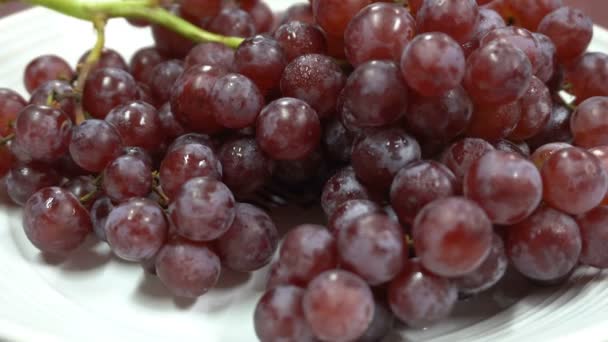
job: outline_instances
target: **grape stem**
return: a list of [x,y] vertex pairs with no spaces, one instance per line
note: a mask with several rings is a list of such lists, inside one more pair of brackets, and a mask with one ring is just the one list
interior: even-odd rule
[[45,7],[70,16],[95,23],[100,18],[109,19],[119,17],[141,19],[163,26],[187,38],[196,42],[213,42],[220,43],[232,48],[237,48],[244,39],[239,37],[232,37],[215,34],[202,29],[175,15],[160,7],[158,0],[23,0],[28,3]]
[[[96,42],[93,48],[92,48],[85,61],[80,67],[80,71],[76,82],[75,93],[80,96],[82,95],[84,88],[85,82],[90,72],[101,56],[105,43],[105,31],[106,19],[103,15],[98,15],[93,18],[93,24],[96,32],[97,38]],[[82,105],[77,106],[76,119],[76,124],[80,124],[86,119]]]
[[10,141],[14,139],[15,135],[14,134],[10,134],[5,137],[1,137],[0,140],[0,146],[4,146],[5,145]]

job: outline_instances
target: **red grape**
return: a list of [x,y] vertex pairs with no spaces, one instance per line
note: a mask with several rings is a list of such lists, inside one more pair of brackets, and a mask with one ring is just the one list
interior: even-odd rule
[[147,83],[151,89],[151,94],[157,103],[164,103],[170,100],[172,89],[177,80],[184,71],[184,67],[182,62],[178,60],[168,60],[158,64],[153,68],[149,74]]
[[260,341],[286,341],[313,342],[314,338],[309,326],[305,319],[302,304],[302,299],[304,295],[304,290],[298,287],[292,286],[278,286],[266,292],[259,301],[255,309],[254,316],[254,325],[256,334]]
[[43,188],[57,185],[61,182],[61,177],[54,169],[47,165],[40,163],[35,162],[21,165],[17,165],[10,169],[5,179],[7,193],[12,201],[19,205],[24,205],[27,200],[37,191]]
[[211,148],[205,145],[197,143],[187,143],[182,145],[171,148],[165,156],[160,166],[159,172],[160,176],[160,184],[165,194],[170,198],[174,198],[178,193],[183,184],[189,180],[196,177],[208,177],[218,179],[222,179],[222,166]]
[[552,107],[552,101],[550,91],[541,80],[533,76],[526,92],[519,101],[521,112],[521,117],[514,130],[510,133],[509,138],[519,141],[527,139],[532,137],[539,133],[548,122],[551,115]]
[[404,49],[416,33],[416,25],[415,21],[406,8],[397,4],[380,3],[376,3],[368,6],[361,10],[349,23],[344,34],[345,46],[345,52],[349,61],[354,67],[368,61],[375,60],[389,59],[399,63]]
[[455,176],[446,166],[434,161],[419,161],[411,164],[401,169],[395,177],[392,183],[390,193],[391,204],[400,221],[406,224],[412,224],[419,211],[426,205],[437,199],[456,195],[458,191]]
[[185,58],[185,67],[188,68],[197,65],[207,65],[220,67],[231,71],[234,67],[234,50],[233,50],[225,45],[218,43],[210,42],[208,43],[202,43],[193,47]]
[[253,18],[245,11],[237,8],[224,7],[217,16],[213,17],[206,27],[209,30],[222,35],[243,37],[244,38],[252,36],[257,32]]
[[[48,106],[59,109],[64,113],[69,116],[72,121],[76,121],[77,96],[74,92],[73,87],[66,81],[53,80],[45,83],[38,87],[32,94],[29,101],[29,104]],[[49,96],[53,100],[49,103]]]
[[592,209],[601,203],[608,189],[608,179],[606,171],[602,167],[600,161],[592,154],[582,149],[570,147],[558,151],[552,154],[543,165],[541,172],[544,192],[543,199],[552,206],[571,215],[581,214]]
[[221,125],[228,128],[238,129],[248,127],[254,125],[258,115],[264,106],[264,99],[258,88],[251,80],[244,76],[239,74],[226,74],[216,80],[209,94],[210,110],[212,111],[216,121]]
[[571,111],[566,107],[560,104],[554,103],[550,117],[547,122],[540,131],[533,137],[527,140],[527,142],[533,149],[545,144],[557,141],[569,142],[572,138],[570,127],[570,123]]
[[402,273],[390,283],[388,291],[388,299],[392,312],[403,322],[412,327],[422,328],[434,323],[448,316],[457,300],[457,290],[448,280],[433,274],[422,268],[420,261],[416,259],[406,261]]
[[296,58],[285,68],[280,83],[281,92],[283,96],[298,98],[308,103],[317,113],[321,119],[328,117],[335,113],[337,99],[346,81],[346,76],[338,64],[330,57],[318,54],[308,54]]
[[342,267],[352,271],[360,276],[371,285],[378,285],[391,280],[400,272],[407,254],[407,245],[405,245],[404,233],[399,224],[382,214],[369,214],[356,220],[352,223],[337,230],[337,245]]
[[161,282],[176,296],[190,298],[196,298],[206,293],[217,284],[220,275],[221,267],[220,261],[217,255],[205,244],[188,241],[184,239],[173,239],[162,247],[155,259],[156,272]]
[[415,136],[429,140],[442,141],[450,141],[461,134],[467,127],[471,119],[473,111],[473,105],[465,90],[462,87],[458,86],[453,89],[447,91],[436,97],[428,97],[415,94],[411,99],[407,113],[405,115],[406,126],[408,131],[412,132]]
[[167,140],[167,142],[171,142],[178,137],[184,134],[186,130],[183,126],[179,123],[171,110],[170,103],[166,103],[158,109],[158,115],[160,122],[161,128]]
[[556,152],[560,150],[566,148],[573,146],[567,143],[558,142],[554,142],[556,143],[551,143],[543,145],[537,148],[531,156],[530,159],[535,165],[541,171],[545,162]]
[[312,7],[309,3],[298,3],[288,7],[283,16],[281,24],[287,23],[291,21],[298,21],[310,24],[314,24],[314,21]]
[[57,80],[69,81],[74,77],[74,72],[68,63],[60,57],[53,55],[43,55],[35,58],[26,66],[24,74],[24,83],[27,90],[31,93],[40,86],[48,81]]
[[360,199],[370,199],[371,195],[370,193],[357,179],[353,168],[349,166],[339,171],[326,182],[321,197],[321,205],[326,215],[330,216],[339,205],[349,200]]
[[600,52],[588,52],[576,61],[567,71],[566,79],[571,83],[572,87],[571,91],[576,97],[577,102],[579,103],[591,97],[598,96],[608,96],[608,55]]
[[430,271],[441,276],[454,277],[461,276],[471,272],[481,265],[489,253],[491,247],[492,231],[492,225],[486,214],[475,202],[459,197],[449,197],[436,200],[424,207],[417,215],[412,228],[412,236],[416,253],[424,267]]
[[529,278],[542,281],[552,281],[567,275],[577,264],[581,250],[582,243],[578,225],[574,219],[564,213],[546,206],[540,208],[531,216],[516,225],[509,227],[507,231],[506,248],[511,264],[521,273]]
[[608,111],[608,97],[592,97],[579,104],[570,119],[570,125],[575,144],[579,146],[589,148],[608,144],[608,118],[605,116]]
[[221,67],[204,65],[196,65],[186,70],[176,81],[171,90],[171,110],[180,123],[185,126],[194,131],[202,133],[215,133],[221,130],[221,126],[217,122],[214,116],[209,99],[213,86],[219,78],[225,75],[227,71]]
[[483,209],[493,223],[505,225],[517,223],[529,216],[536,208],[542,199],[543,185],[539,171],[532,162],[513,153],[498,151],[491,151],[485,154],[472,164],[465,176],[464,183],[464,195],[474,201]]
[[305,224],[296,227],[289,231],[285,237],[280,249],[279,257],[279,261],[286,273],[287,278],[291,284],[305,286],[315,277],[321,273],[336,267],[338,263],[338,259],[336,243],[334,238],[328,230],[322,226],[309,224]]
[[515,101],[504,105],[493,106],[495,105],[478,105],[475,107],[472,119],[467,130],[467,134],[472,137],[476,137],[491,140],[498,140],[508,137],[515,129],[521,118],[521,108],[519,102]]
[[24,206],[23,221],[23,227],[27,237],[35,247],[46,253],[64,254],[73,250],[81,245],[91,230],[91,221],[88,212],[68,190],[56,187],[48,187],[40,190],[32,195]]
[[406,84],[396,63],[388,61],[372,61],[359,65],[349,77],[343,92],[345,109],[349,111],[355,120],[354,125],[361,127],[372,127],[383,126],[394,122],[403,116],[407,112],[408,98],[408,92]]
[[325,36],[322,30],[311,24],[305,23],[298,21],[291,21],[280,26],[273,34],[274,37],[284,50],[286,57],[289,62],[300,56],[308,54],[325,54],[327,51],[327,44]]
[[252,205],[243,203],[236,204],[236,213],[234,221],[226,233],[221,236],[217,241],[217,253],[225,266],[233,270],[241,272],[250,272],[259,269],[270,262],[273,255],[277,248],[279,240],[278,232],[271,218],[263,211]]
[[137,86],[133,77],[127,72],[121,69],[111,68],[99,68],[92,72],[86,80],[82,97],[82,104],[85,111],[95,118],[104,119],[107,114],[114,108],[120,105],[136,99],[137,93]]
[[264,95],[278,89],[280,80],[284,69],[287,64],[287,57],[280,45],[275,39],[262,35],[257,35],[247,39],[239,45],[235,53],[235,67],[238,72],[251,79],[258,87]]
[[508,27],[499,28],[492,30],[485,35],[480,42],[481,46],[484,46],[492,42],[499,42],[509,44],[523,51],[528,58],[531,64],[533,73],[536,74],[541,66],[540,63],[542,59],[542,53],[540,43],[531,32],[523,28],[512,26],[506,26]]
[[420,94],[426,96],[438,96],[445,92],[458,86],[461,82],[464,76],[465,70],[465,58],[462,50],[459,44],[447,35],[440,32],[420,34],[410,42],[405,49],[401,58],[401,70],[405,79],[410,87]]
[[509,9],[515,20],[518,26],[522,26],[535,31],[542,19],[548,14],[554,10],[562,6],[562,0],[504,0],[505,4]]
[[605,247],[608,240],[608,207],[604,206],[600,206],[580,216],[576,219],[580,230],[582,245],[581,255],[579,259],[582,264],[604,269],[608,267],[608,251]]
[[326,122],[323,131],[322,141],[326,152],[329,157],[339,162],[348,162],[351,158],[353,143],[353,139],[350,134],[340,120],[334,118],[331,120]]
[[55,161],[68,152],[71,136],[72,122],[68,116],[60,110],[49,107],[36,105],[29,105],[21,110],[15,124],[15,138],[20,147],[31,157],[36,160],[47,161]]
[[148,83],[150,76],[154,67],[164,61],[164,57],[162,57],[158,50],[154,47],[146,47],[138,50],[131,58],[129,63],[132,76],[139,82]]
[[346,271],[338,270],[332,270],[323,273],[316,277],[309,285],[303,297],[303,307],[305,316],[315,336],[325,341],[352,341],[363,335],[371,323],[373,318],[375,306],[372,293],[368,285],[359,277]]
[[10,89],[6,88],[0,88],[0,136],[6,137],[13,132],[13,127],[12,123],[16,120],[17,116],[21,109],[25,107],[27,103],[18,93]]
[[120,154],[123,146],[121,137],[114,127],[106,121],[94,119],[90,119],[73,128],[69,149],[70,154],[76,164],[86,170],[93,172],[101,172],[106,166],[109,163]]
[[220,12],[222,5],[222,0],[183,0],[179,3],[181,4],[181,9],[184,15],[190,17],[195,18],[200,21],[206,17],[215,16]]
[[313,11],[315,22],[326,32],[330,35],[343,37],[348,24],[357,13],[364,7],[373,2],[372,0],[351,0],[347,1],[339,0],[315,0],[313,3]]
[[539,32],[549,37],[555,45],[557,59],[562,63],[566,63],[571,61],[582,55],[586,50],[590,43],[593,35],[593,23],[590,17],[580,10],[568,7],[561,7],[550,13],[543,18],[538,27]]
[[168,224],[162,209],[158,204],[148,199],[134,197],[112,209],[106,221],[105,228],[106,238],[114,253],[121,258],[130,261],[141,262],[154,256],[164,244],[168,235]]
[[358,178],[361,182],[369,187],[382,192],[388,192],[394,177],[400,169],[411,163],[420,159],[421,155],[420,146],[416,140],[407,134],[402,129],[396,128],[391,128],[371,133],[356,144],[353,149],[352,158],[352,164]]
[[499,39],[483,46],[471,54],[467,60],[463,85],[475,103],[501,105],[517,100],[523,96],[529,85],[532,75],[532,66],[524,53],[516,47]]
[[152,185],[152,171],[149,164],[139,158],[129,155],[124,155],[117,158],[107,165],[103,174],[103,188],[105,193],[113,200],[117,202],[122,202],[127,200],[132,197],[145,197],[151,191]]
[[506,273],[508,264],[508,260],[502,238],[496,234],[493,234],[492,242],[492,246],[489,254],[481,265],[472,272],[463,276],[452,279],[459,292],[466,295],[473,295],[484,291],[490,288],[500,281]]
[[305,102],[298,99],[285,97],[274,101],[267,105],[261,112],[257,120],[256,135],[256,139],[262,150],[272,158],[278,160],[291,160],[300,159],[308,155],[319,145],[321,132],[321,126],[316,111]]
[[[273,12],[271,8],[263,1],[259,1],[249,9],[245,8],[253,20],[256,32],[263,33],[267,33],[273,30],[275,23],[275,17]],[[240,5],[244,8],[242,4]]]
[[152,106],[144,102],[138,101],[132,101],[124,104],[115,108],[106,116],[105,120],[114,126],[122,138],[124,145],[140,147],[151,152],[156,151],[164,140],[164,134],[158,114],[157,110]]
[[[101,53],[100,57],[92,69],[94,70],[102,68],[112,68],[121,69],[125,71],[129,72],[129,68],[123,57],[116,51],[112,49],[108,48],[104,48]],[[84,63],[90,52],[88,49],[79,59],[78,64],[80,66]]]
[[349,200],[339,205],[328,218],[328,227],[335,235],[341,230],[354,223],[359,219],[372,214],[378,214],[382,213],[382,209],[375,203],[371,201],[362,199],[352,199],[354,200]]
[[223,235],[230,227],[234,220],[236,211],[234,197],[228,188],[222,183],[213,179],[204,177],[198,177],[190,180],[184,184],[172,203],[169,208],[170,217],[175,226],[175,230],[179,235],[194,241],[208,241],[216,239]]
[[446,1],[440,0],[424,0],[417,12],[416,16],[419,32],[442,32],[448,34],[453,38],[460,43],[464,43],[470,39],[474,33],[478,20],[478,7],[475,0]]
[[550,81],[554,75],[556,71],[556,67],[557,61],[556,56],[556,49],[555,45],[550,38],[545,35],[540,33],[534,32],[533,35],[539,44],[540,50],[538,65],[535,75],[542,81],[546,83]]
[[274,167],[272,160],[265,156],[262,151],[253,138],[241,138],[229,141],[224,144],[220,150],[218,157],[223,169],[223,182],[238,196],[245,196],[250,194],[261,188],[268,181],[272,175]]

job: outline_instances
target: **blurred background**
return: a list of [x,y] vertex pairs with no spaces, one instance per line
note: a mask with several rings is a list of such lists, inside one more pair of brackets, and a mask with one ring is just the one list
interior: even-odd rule
[[[584,11],[593,18],[595,24],[600,25],[604,27],[608,27],[608,0],[563,0],[566,5],[576,7]],[[0,4],[0,17],[2,17],[21,10],[26,9],[25,5],[18,2],[8,2],[10,3]]]

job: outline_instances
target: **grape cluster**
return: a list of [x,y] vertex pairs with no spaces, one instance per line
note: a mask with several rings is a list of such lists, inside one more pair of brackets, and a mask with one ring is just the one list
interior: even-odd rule
[[[392,327],[395,318],[413,328],[424,328],[448,316],[458,300],[493,288],[510,267],[536,283],[553,284],[566,280],[578,264],[608,269],[608,67],[608,54],[586,51],[593,34],[592,21],[579,10],[563,6],[561,0],[419,0],[406,3],[365,0],[316,0],[290,7],[282,16],[273,13],[263,1],[181,0],[167,9],[199,27],[221,34],[246,38],[235,51],[219,43],[194,43],[161,26],[151,25],[156,45],[138,50],[128,63],[115,51],[106,48],[83,85],[74,84],[79,71],[57,56],[40,56],[29,63],[23,76],[30,102],[11,90],[0,88],[0,172],[11,200],[23,207],[23,227],[30,242],[44,253],[65,254],[78,248],[90,234],[107,243],[118,258],[141,264],[177,296],[195,298],[214,288],[224,269],[250,273],[269,265],[267,288],[254,311],[255,331],[261,341],[380,341]],[[275,226],[272,215],[282,205],[306,206],[319,205],[327,216],[327,226],[303,223],[288,230]],[[571,104],[563,99],[566,91],[576,98]],[[88,117],[77,121],[80,110]]]

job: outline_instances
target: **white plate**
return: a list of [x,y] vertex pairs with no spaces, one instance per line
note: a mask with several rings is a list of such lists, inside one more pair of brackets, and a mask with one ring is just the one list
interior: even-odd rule
[[[256,341],[252,321],[252,311],[263,287],[263,273],[259,272],[250,278],[232,274],[225,276],[219,287],[195,302],[178,301],[171,298],[155,278],[144,275],[139,266],[125,263],[113,258],[106,246],[89,244],[67,260],[44,260],[26,239],[21,227],[20,210],[2,203],[0,212],[0,340],[33,341],[172,341],[241,342]],[[569,340],[590,341],[608,340],[608,284],[606,273],[584,268],[579,271],[565,286],[549,289],[536,289],[516,277],[505,282],[496,290],[474,301],[460,303],[452,318],[428,330],[395,332],[388,341],[518,341],[534,339],[541,341]],[[82,52],[92,46],[94,37],[90,24],[36,8],[0,20],[0,87],[10,87],[26,95],[22,82],[22,73],[28,61],[41,54],[54,53],[75,64]],[[148,30],[131,28],[123,20],[112,20],[107,33],[107,45],[129,57],[135,50],[152,42]],[[597,28],[591,50],[608,51],[608,32]],[[311,213],[294,211],[283,216],[278,225],[305,222]],[[269,0],[274,9],[283,9],[297,1]]]

